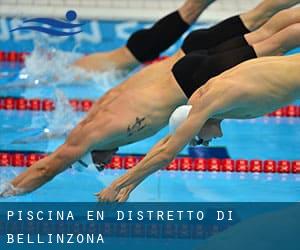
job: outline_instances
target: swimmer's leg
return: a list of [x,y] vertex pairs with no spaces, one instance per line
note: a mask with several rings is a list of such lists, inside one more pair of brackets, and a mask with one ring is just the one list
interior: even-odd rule
[[300,8],[290,8],[292,9],[283,10],[276,14],[266,23],[258,29],[250,33],[240,36],[235,37],[220,44],[213,48],[208,51],[208,54],[213,54],[222,53],[231,50],[249,45],[253,45],[260,42],[264,41],[283,29],[289,26],[300,22]]
[[146,61],[154,59],[165,50],[178,40],[181,36],[199,16],[214,0],[186,0],[182,6],[176,11],[166,16],[158,21],[149,29],[143,29],[131,35],[126,46],[119,48],[113,51],[102,53],[96,53],[83,57],[75,62],[74,66],[80,67],[88,71],[104,71],[113,69],[120,70],[129,70]]
[[247,40],[248,44],[252,45],[256,43],[260,42],[270,37],[283,29],[287,28],[289,26],[300,22],[300,8],[298,7],[299,8],[294,8],[283,10],[274,15],[272,18],[257,30],[248,34],[245,35],[245,39]]
[[[246,41],[244,46],[239,48],[230,50],[226,50],[225,52],[219,53],[220,55],[231,52],[241,50],[244,48],[249,48],[253,47],[254,50],[257,57],[274,56],[279,56],[283,55],[289,51],[299,46],[300,42],[300,23],[296,23],[289,26],[272,35],[268,38],[264,40],[257,43],[252,44],[251,47]],[[214,56],[218,55],[218,53],[212,53]]]
[[300,23],[298,23],[290,26],[286,28],[275,34],[269,38],[263,41],[253,45],[258,57],[269,56],[279,56],[284,54],[290,50],[295,48],[299,46],[300,42]]
[[191,32],[184,41],[182,48],[185,54],[198,50],[208,50],[207,54],[214,54],[242,47],[248,45],[247,41],[244,36],[245,35],[257,29],[267,22],[274,14],[299,2],[300,0],[285,0],[281,1],[265,0],[253,9],[240,15],[229,18],[207,29],[201,29]]
[[253,9],[240,15],[241,18],[246,27],[251,31],[253,31],[257,29],[263,25],[265,23],[274,15],[278,12],[285,9],[289,8],[299,3],[300,3],[300,1],[298,0],[282,0],[278,1],[270,0],[263,0],[262,2]]

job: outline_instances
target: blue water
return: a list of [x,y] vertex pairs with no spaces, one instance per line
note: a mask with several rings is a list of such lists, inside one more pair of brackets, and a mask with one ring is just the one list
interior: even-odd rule
[[[212,173],[171,172],[161,171],[155,174],[148,179],[131,194],[130,201],[257,201],[298,201],[300,196],[300,175],[260,174]],[[245,121],[233,120],[224,121],[222,125],[224,137],[213,142],[211,146],[226,146],[232,158],[253,159],[298,160],[300,155],[300,129],[300,118],[263,118]],[[21,197],[6,199],[0,201],[95,201],[94,193],[102,189],[123,173],[123,171],[107,170],[101,173],[92,170],[80,173],[73,170],[68,170],[40,189],[31,194]],[[52,151],[62,143],[64,138],[55,139],[23,144],[13,142],[18,139],[39,134],[48,124],[49,118],[45,117],[45,112],[15,111],[0,110],[0,151],[9,150]],[[1,89],[1,84],[6,84],[14,79],[13,73],[17,73],[21,65],[0,64],[0,72],[11,72],[12,76],[0,79],[0,96],[23,96],[27,98],[53,98],[54,94],[53,86],[35,88],[30,90],[23,89]],[[103,95],[103,90],[94,84],[57,86],[64,93],[67,98],[77,98],[82,99],[86,98],[95,99]],[[120,148],[119,153],[147,153],[158,140],[167,134],[168,130],[166,127],[154,136],[143,141]],[[0,168],[0,184],[12,178],[21,172],[24,168]],[[76,113],[77,119],[85,115],[83,113]],[[181,154],[188,154],[185,148]]]

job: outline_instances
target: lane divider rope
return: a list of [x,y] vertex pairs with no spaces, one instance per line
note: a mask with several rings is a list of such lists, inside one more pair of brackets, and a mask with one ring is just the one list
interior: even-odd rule
[[[37,98],[33,99],[18,98],[14,97],[0,97],[0,110],[35,111],[53,111],[55,108],[55,104],[53,100],[49,99],[41,99]],[[272,117],[300,117],[300,105],[289,105],[267,115],[267,116]],[[69,102],[75,111],[85,112],[89,111],[93,104],[95,100],[85,99],[70,99]]]
[[[251,160],[241,159],[219,159],[213,158],[209,159],[185,157],[178,157],[173,160],[171,164],[164,169],[167,171],[190,171],[199,172],[203,171],[214,172],[231,172],[248,173],[246,172],[255,173],[267,173],[290,174],[300,174],[300,160],[288,161],[290,160],[281,160],[277,161],[273,160],[261,160],[255,159]],[[0,168],[7,167],[29,167],[34,163],[47,155],[47,153],[37,152],[0,152]],[[115,155],[112,159],[110,163],[106,165],[106,169],[129,169],[134,167],[144,156],[142,155]]]
[[23,63],[25,59],[25,57],[29,55],[31,53],[25,52],[8,51],[10,52],[2,51],[0,51],[0,62],[20,63]]
[[[24,52],[8,51],[0,51],[0,62],[17,63],[24,63],[26,57],[30,55],[32,53],[28,52]],[[144,63],[145,66],[165,59],[169,57],[167,56],[162,56],[154,60],[152,60],[148,62]]]
[[[0,109],[13,110],[27,110],[38,111],[42,110],[45,111],[50,111],[54,110],[54,105],[53,101],[49,100],[33,99],[29,100],[21,98],[0,98]],[[0,51],[0,62],[8,62],[15,63],[13,62],[23,63],[26,56],[31,54],[28,52],[21,52],[11,51],[7,52],[3,51]],[[300,117],[300,106],[294,105],[290,105],[280,109],[267,115],[273,117]],[[92,105],[93,101],[91,100],[70,100],[70,104],[73,106],[76,111],[88,111]],[[149,62],[145,63],[146,66],[152,63],[166,59],[168,57],[164,56]]]

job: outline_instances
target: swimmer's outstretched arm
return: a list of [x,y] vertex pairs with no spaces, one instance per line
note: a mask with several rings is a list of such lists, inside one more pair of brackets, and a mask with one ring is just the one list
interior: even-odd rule
[[31,192],[35,190],[48,182],[52,179],[57,175],[67,169],[71,164],[77,160],[77,155],[83,155],[85,151],[83,146],[77,146],[71,147],[63,145],[49,156],[44,158],[33,165],[10,182],[9,187],[11,188],[7,188],[0,193],[0,197],[6,197],[26,194]]
[[108,188],[97,194],[99,201],[107,201],[111,202],[116,201],[120,201],[118,198],[122,199],[122,195],[120,195],[121,190],[129,186],[129,192],[150,175],[162,168],[167,166],[185,146],[187,144],[197,135],[205,123],[216,111],[220,105],[218,100],[211,96],[205,99],[201,100],[201,107],[193,107],[186,121],[177,129],[175,134],[167,136],[156,145],[145,157],[142,161],[137,164],[137,166],[131,169],[125,174],[112,183]]
[[94,113],[97,109],[97,105],[90,110],[89,115],[72,130],[64,144],[59,147],[55,152],[37,162],[10,182],[10,190],[5,190],[0,193],[0,197],[4,197],[25,194],[31,192],[45,184],[55,177],[57,175],[65,170],[78,160],[97,143],[101,140],[105,142],[105,138],[111,136],[110,132],[115,128],[110,124],[108,120],[103,118],[105,123],[109,124],[105,129],[99,130],[99,123],[95,122],[98,119],[93,119]]
[[110,187],[107,188],[98,194],[98,201],[107,201],[111,202],[115,201],[120,191],[130,185],[134,185],[135,187],[150,175],[162,168],[166,167],[175,157],[183,148],[186,144],[195,137],[210,115],[204,111],[200,114],[195,114],[192,110],[190,115],[186,121],[178,129],[174,135],[170,135],[166,137],[157,144],[146,156],[143,160],[121,177],[112,183]]

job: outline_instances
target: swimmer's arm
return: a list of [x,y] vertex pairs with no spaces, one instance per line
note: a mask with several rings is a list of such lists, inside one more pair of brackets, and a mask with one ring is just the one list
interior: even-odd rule
[[61,146],[53,153],[37,162],[30,167],[24,172],[11,181],[13,188],[10,194],[5,194],[0,193],[0,197],[3,196],[7,196],[22,195],[33,191],[37,189],[48,182],[52,179],[57,175],[65,170],[82,155],[86,152],[87,147],[86,147],[85,143],[79,144],[70,145],[69,143],[66,143]]
[[210,115],[209,110],[205,111],[198,112],[192,109],[190,114],[187,120],[179,127],[174,135],[170,135],[166,137],[162,140],[147,154],[143,160],[121,177],[112,183],[110,187],[99,194],[99,199],[103,201],[114,201],[116,197],[118,192],[123,188],[133,184],[135,187],[151,174],[168,165],[184,147],[191,139],[195,137],[208,119]]

